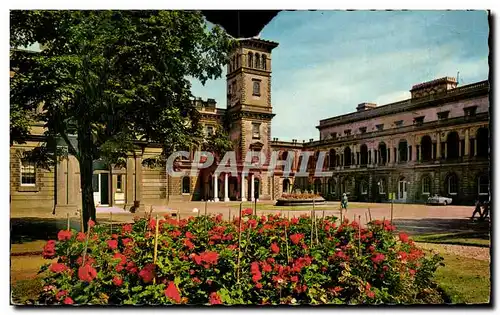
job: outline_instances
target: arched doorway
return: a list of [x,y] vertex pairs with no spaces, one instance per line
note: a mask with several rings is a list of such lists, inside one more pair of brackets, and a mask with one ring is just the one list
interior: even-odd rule
[[454,173],[452,173],[448,175],[446,179],[446,191],[447,195],[453,196],[457,195],[458,191],[458,178],[456,174]]
[[350,166],[351,164],[351,149],[348,147],[347,146],[344,150],[344,166]]
[[459,138],[458,133],[454,131],[455,132],[450,132],[447,137],[446,145],[447,151],[447,159],[457,159],[459,156]]
[[378,162],[382,165],[385,165],[387,162],[387,147],[385,143],[383,142],[381,142],[378,147],[379,152],[380,156],[380,162]]
[[282,192],[285,193],[289,193],[290,191],[290,180],[288,179],[284,179],[283,182],[283,187]]
[[399,179],[398,188],[398,199],[402,201],[404,201],[407,199],[408,183],[404,177],[402,177]]
[[489,132],[488,128],[479,128],[476,134],[477,144],[477,156],[482,157],[488,157],[489,149]]
[[362,144],[360,147],[360,164],[362,165],[364,165],[368,164],[368,151],[367,146],[366,144]]
[[430,136],[426,135],[427,136],[422,137],[421,142],[421,159],[424,161],[430,161],[432,158],[432,141]]

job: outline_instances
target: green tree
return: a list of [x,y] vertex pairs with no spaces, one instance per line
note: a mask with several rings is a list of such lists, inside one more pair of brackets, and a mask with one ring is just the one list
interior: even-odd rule
[[31,122],[20,119],[18,109],[29,110],[29,104],[43,104],[43,110],[35,119],[45,124],[47,138],[54,137],[62,139],[67,147],[68,153],[75,156],[79,162],[82,192],[82,208],[85,227],[89,218],[96,220],[92,186],[93,161],[99,159],[116,162],[140,143],[145,144],[152,142],[161,144],[165,155],[177,147],[189,145],[193,138],[199,135],[198,114],[192,102],[191,86],[188,77],[195,78],[204,83],[209,79],[220,77],[233,41],[218,27],[208,30],[204,19],[200,12],[192,11],[11,11],[11,47],[25,47],[38,42],[43,48],[40,53],[32,54],[21,53],[17,50],[11,50],[11,67],[15,73],[11,80],[11,142],[23,142],[26,138],[26,127]]

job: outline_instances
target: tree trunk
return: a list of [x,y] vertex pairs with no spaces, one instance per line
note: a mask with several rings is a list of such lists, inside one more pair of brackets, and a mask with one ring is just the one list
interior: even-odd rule
[[88,132],[82,131],[84,132],[78,132],[79,159],[80,173],[80,178],[82,193],[82,212],[84,231],[87,231],[88,222],[90,218],[96,223],[96,209],[94,204],[92,179],[93,175],[93,156],[92,152],[93,146],[91,136]]

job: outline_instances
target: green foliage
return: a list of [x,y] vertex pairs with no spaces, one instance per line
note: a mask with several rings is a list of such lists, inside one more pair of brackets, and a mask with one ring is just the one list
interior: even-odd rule
[[[67,297],[76,304],[118,304],[313,304],[443,303],[431,278],[443,259],[438,256],[427,256],[404,234],[396,237],[389,222],[374,221],[360,230],[358,223],[345,221],[337,227],[334,216],[317,220],[317,232],[311,234],[312,220],[306,216],[289,220],[277,215],[260,216],[251,215],[252,209],[243,210],[243,219],[235,218],[232,222],[222,221],[222,215],[192,217],[178,221],[167,216],[158,220],[137,217],[135,223],[122,226],[121,233],[111,234],[109,226],[96,226],[89,235],[61,230],[58,242],[48,243],[44,249],[44,257],[58,260],[50,266],[44,279],[44,290],[38,299],[39,303],[56,304],[63,303]],[[154,264],[155,233],[157,223],[159,227],[157,260]],[[88,247],[84,250],[88,238]]]

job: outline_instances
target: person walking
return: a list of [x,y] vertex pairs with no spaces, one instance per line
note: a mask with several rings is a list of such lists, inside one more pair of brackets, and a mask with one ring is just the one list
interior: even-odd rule
[[346,193],[343,193],[343,195],[341,199],[341,207],[344,211],[344,208],[347,212],[348,199]]
[[489,201],[485,201],[483,204],[483,211],[480,217],[481,220],[487,219],[485,218],[489,216]]
[[481,212],[481,203],[478,198],[475,203],[475,208],[472,214],[471,219],[472,220],[474,220],[475,214],[478,213],[479,217],[482,218],[483,216]]

